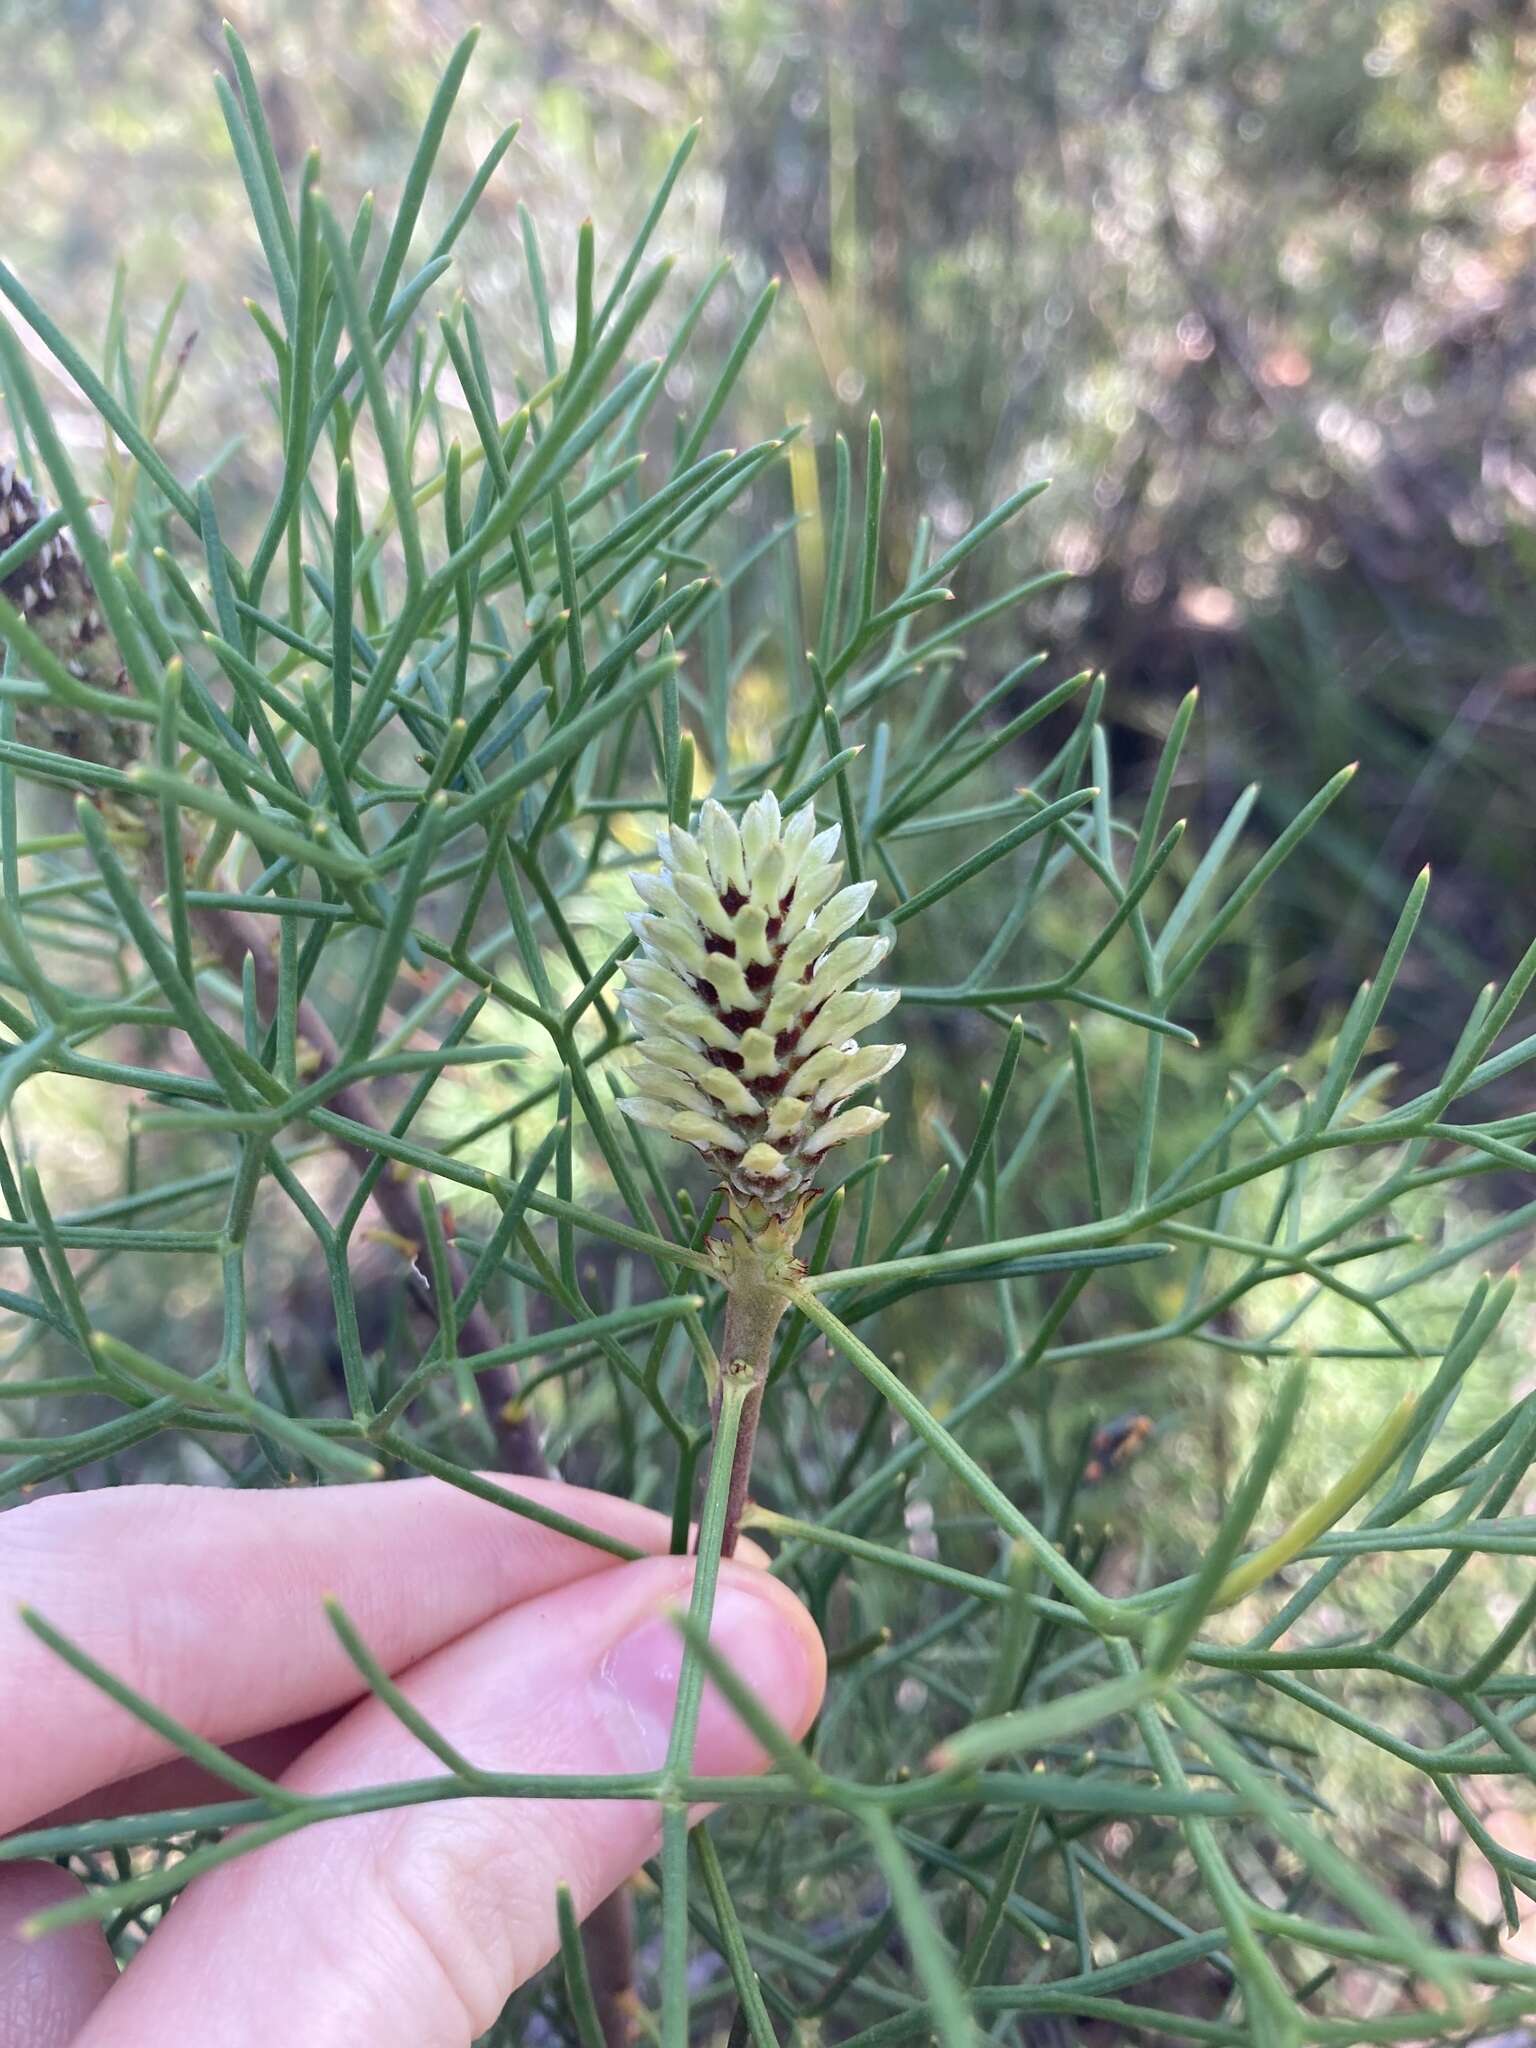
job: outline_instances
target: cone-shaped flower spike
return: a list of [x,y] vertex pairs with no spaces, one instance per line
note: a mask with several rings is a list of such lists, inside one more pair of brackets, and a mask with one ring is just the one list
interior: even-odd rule
[[630,919],[642,951],[630,961],[624,1007],[640,1038],[629,1073],[636,1092],[620,1105],[632,1119],[695,1146],[717,1171],[740,1208],[759,1203],[770,1217],[783,1221],[803,1202],[822,1158],[831,1148],[880,1128],[886,1113],[871,1106],[843,1107],[847,1098],[894,1067],[906,1048],[900,1044],[858,1047],[855,1036],[887,1015],[898,999],[894,991],[854,987],[890,950],[888,938],[843,936],[861,919],[875,888],[871,881],[842,887],[836,826],[818,833],[809,804],[786,821],[773,794],[754,799],[738,823],[713,799],[703,805],[695,834],[669,824],[657,834],[661,872],[631,878],[647,909]]

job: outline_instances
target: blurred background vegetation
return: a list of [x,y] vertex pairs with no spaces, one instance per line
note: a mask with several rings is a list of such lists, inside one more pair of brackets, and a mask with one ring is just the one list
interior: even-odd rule
[[[1315,1061],[1426,859],[1436,884],[1379,1056],[1399,1062],[1406,1093],[1436,1069],[1479,984],[1506,972],[1530,936],[1536,729],[1536,466],[1536,96],[1536,8],[1516,0],[557,0],[253,0],[234,6],[291,185],[312,140],[324,139],[326,190],[342,218],[376,182],[391,198],[445,55],[474,17],[488,16],[470,91],[448,133],[435,203],[446,208],[507,118],[526,125],[465,238],[454,274],[471,296],[510,412],[516,374],[543,381],[516,207],[538,219],[556,313],[569,308],[577,223],[590,214],[610,249],[632,232],[680,134],[697,119],[703,132],[662,231],[682,270],[652,342],[696,292],[704,298],[689,367],[668,388],[679,407],[698,397],[769,278],[783,280],[776,310],[719,431],[736,444],[805,421],[784,478],[745,509],[761,532],[800,512],[792,559],[806,616],[815,618],[833,437],[882,414],[890,469],[886,575],[899,582],[920,520],[945,544],[1024,480],[1049,473],[1055,488],[966,571],[966,612],[1045,565],[1073,580],[969,633],[963,687],[978,699],[1036,646],[1051,650],[1050,676],[1104,667],[1116,782],[1144,783],[1180,697],[1198,683],[1203,704],[1169,815],[1190,814],[1192,860],[1250,781],[1262,784],[1251,828],[1269,835],[1344,761],[1365,769],[1268,895],[1266,916],[1224,955],[1200,1034],[1214,1049],[1209,1081],[1180,1061],[1191,1129],[1208,1127],[1225,1071],[1282,1044]],[[222,516],[255,515],[274,444],[263,346],[238,309],[263,274],[208,75],[227,60],[211,0],[0,0],[0,252],[76,339],[101,336],[119,299],[141,352],[180,280],[184,385],[160,441],[178,474],[219,469]],[[1130,1406],[1153,1414],[1155,1452],[1078,1504],[1157,1534],[1176,1570],[1218,1510],[1262,1397],[1262,1370],[1191,1347],[1147,1373],[1135,1351],[1092,1349],[1171,1312],[1131,1267],[1082,1318],[1083,1369],[1041,1387],[1024,1458]],[[117,1186],[122,1134],[93,1128],[90,1090],[66,1083],[28,1134],[65,1197]],[[909,1020],[915,1105],[951,1098],[954,1073],[991,1069],[997,1036],[986,1018],[930,1011]],[[1010,882],[1000,864],[902,964],[902,980],[943,982],[1003,924]],[[1327,1786],[1387,1832],[1403,1889],[1441,1851],[1377,1786],[1323,1769]],[[1317,1448],[1358,1439],[1390,1390],[1381,1376],[1334,1375],[1310,1425]],[[326,1316],[324,1286],[271,1246],[274,1350]],[[1092,1031],[1106,1150],[1130,1128],[1114,1025]],[[1064,1113],[1041,1136],[1030,1193],[1044,1226],[1076,1219],[1049,1168],[1075,1131]],[[99,461],[100,429],[23,330],[85,471]],[[1490,1405],[1528,1383],[1531,1317],[1518,1312],[1490,1363]],[[738,741],[753,751],[752,705],[773,700],[779,613],[742,691]],[[1469,1570],[1465,1595],[1480,1612],[1510,1610],[1515,1559]],[[934,1117],[904,1171],[914,1193],[946,1151]],[[1040,959],[1073,951],[1072,904],[1058,898]],[[1018,1416],[976,1447],[999,1464],[1021,1457]],[[978,804],[1028,776],[1029,757],[1004,755]],[[181,1309],[191,1346],[199,1302],[145,1304],[146,1318]],[[1401,1593],[1388,1566],[1369,1595],[1388,1612]],[[979,1298],[975,1345],[997,1354]],[[1431,1227],[1475,1234],[1472,1213]],[[1447,1280],[1446,1326],[1466,1289]],[[1526,1199],[1486,1181],[1484,1201]]]
[[[568,317],[577,223],[590,214],[610,248],[632,231],[679,135],[697,119],[703,132],[661,231],[683,274],[640,345],[663,348],[678,304],[705,295],[692,347],[668,389],[679,409],[696,400],[770,277],[783,289],[718,434],[739,443],[803,420],[784,487],[759,492],[746,517],[765,532],[794,510],[803,616],[816,617],[832,439],[881,411],[890,471],[886,574],[899,582],[919,520],[945,544],[1022,481],[1048,473],[1055,487],[966,571],[965,611],[1047,565],[1074,580],[969,632],[962,686],[977,698],[1037,646],[1062,668],[1104,667],[1116,782],[1142,782],[1181,695],[1198,683],[1203,702],[1174,801],[1203,846],[1247,783],[1261,785],[1250,828],[1268,836],[1339,765],[1359,756],[1364,772],[1284,874],[1198,1028],[1231,1058],[1324,1042],[1426,859],[1436,878],[1389,1047],[1409,1089],[1435,1068],[1475,989],[1519,957],[1533,909],[1529,791],[1536,776],[1536,469],[1529,458],[1536,415],[1536,8],[1517,0],[542,0],[501,0],[447,139],[434,203],[444,211],[505,119],[525,127],[467,233],[452,277],[472,296],[508,412],[542,373],[517,207],[537,219],[557,317]],[[213,0],[0,0],[0,187],[9,195],[1,253],[76,338],[103,335],[118,293],[140,358],[172,292],[186,283],[172,341],[188,353],[161,445],[183,474],[217,470],[225,523],[255,510],[275,452],[263,343],[239,309],[264,274],[209,77],[228,61]],[[235,8],[289,181],[318,137],[330,198],[344,216],[376,184],[390,200],[445,55],[479,10],[460,0],[264,0]],[[751,752],[755,704],[771,707],[783,609],[770,577],[764,653],[743,678],[738,739]],[[951,967],[1001,924],[1010,883],[1003,866],[964,899],[975,924],[950,928]],[[101,432],[23,328],[88,474]],[[994,795],[1029,773],[1026,757],[1005,755]],[[968,1026],[928,1013],[950,1056]]]
[[[1348,993],[1419,864],[1438,867],[1412,1062],[1431,1059],[1465,997],[1521,945],[1531,893],[1524,825],[1536,730],[1536,636],[1526,603],[1536,476],[1528,458],[1536,389],[1536,110],[1531,97],[1536,11],[1519,0],[661,0],[503,0],[492,15],[439,189],[449,193],[509,113],[524,117],[521,143],[488,194],[458,264],[503,369],[537,370],[515,209],[524,200],[540,223],[557,304],[583,216],[615,243],[634,222],[678,135],[697,118],[703,134],[666,226],[691,289],[729,255],[672,396],[683,406],[767,278],[784,280],[778,309],[735,402],[740,439],[797,418],[813,428],[795,471],[797,509],[814,503],[814,448],[882,412],[892,477],[891,573],[923,514],[944,541],[1025,477],[1054,475],[1055,490],[1009,545],[1075,576],[1028,620],[1000,618],[974,669],[978,693],[1009,666],[1024,633],[1110,672],[1118,769],[1135,778],[1190,683],[1204,686],[1197,806],[1215,821],[1250,779],[1264,784],[1255,823],[1282,818],[1339,763],[1361,754],[1368,769],[1293,875],[1267,999],[1310,1033]],[[198,332],[166,447],[201,469],[209,417],[229,436],[223,491],[262,471],[270,414],[235,310],[260,268],[207,73],[222,60],[219,6],[196,0],[1,0],[0,153],[7,258],[79,336],[102,331],[121,256],[131,320],[147,327],[187,272],[181,339]],[[457,0],[263,0],[236,9],[289,177],[315,137],[327,139],[326,186],[344,213],[366,188],[396,180],[443,56],[478,10]],[[814,524],[800,534],[800,568],[814,600],[820,541]],[[1001,548],[988,561],[997,590],[1016,579]]]

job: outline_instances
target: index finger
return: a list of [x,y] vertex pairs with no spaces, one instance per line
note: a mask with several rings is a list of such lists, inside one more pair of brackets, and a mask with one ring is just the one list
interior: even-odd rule
[[[175,1753],[170,1745],[60,1660],[27,1629],[15,1609],[28,1606],[127,1684],[208,1740],[224,1743],[337,1708],[366,1690],[326,1620],[322,1600],[335,1596],[387,1670],[400,1670],[501,1610],[617,1564],[617,1556],[432,1478],[278,1493],[150,1485],[52,1497],[0,1517],[0,1725],[8,1731],[0,1796],[0,1829],[7,1829]],[[556,1481],[497,1478],[498,1485],[646,1555],[667,1551],[671,1524],[652,1510]]]

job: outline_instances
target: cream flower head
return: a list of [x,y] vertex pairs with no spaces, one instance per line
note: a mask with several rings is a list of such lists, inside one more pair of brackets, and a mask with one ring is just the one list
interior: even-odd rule
[[873,881],[842,886],[837,826],[818,832],[810,804],[785,821],[771,792],[754,799],[737,823],[716,800],[704,802],[695,834],[668,824],[656,835],[661,872],[631,877],[647,909],[630,917],[641,951],[630,960],[623,1006],[639,1037],[629,1072],[636,1092],[619,1105],[631,1119],[697,1147],[739,1202],[758,1201],[776,1218],[787,1217],[809,1190],[822,1157],[832,1148],[880,1128],[887,1113],[874,1107],[841,1108],[848,1097],[892,1069],[906,1050],[902,1044],[859,1047],[855,1037],[891,1012],[897,992],[853,986],[882,962],[892,942],[884,937],[843,937],[862,916],[875,890]]

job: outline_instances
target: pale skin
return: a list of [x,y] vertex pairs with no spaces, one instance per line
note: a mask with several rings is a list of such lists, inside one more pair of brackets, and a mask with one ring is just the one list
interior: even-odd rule
[[[682,1645],[669,1616],[688,1600],[692,1561],[669,1556],[664,1518],[607,1496],[536,1479],[500,1482],[649,1553],[629,1563],[430,1479],[285,1494],[142,1486],[42,1500],[0,1518],[0,1830],[232,1796],[45,1649],[16,1616],[24,1603],[161,1708],[280,1780],[311,1793],[430,1776],[443,1768],[364,1687],[326,1620],[324,1596],[339,1600],[378,1659],[444,1735],[477,1765],[505,1771],[621,1773],[651,1771],[664,1761]],[[0,1864],[0,2048],[156,2048],[175,2038],[221,2048],[291,2040],[315,2048],[465,2048],[557,1948],[556,1887],[566,1883],[584,1916],[657,1850],[658,1810],[641,1801],[471,1801],[426,1804],[319,1824],[200,1877],[123,1974],[94,1924],[24,1941],[18,1923],[79,1891],[75,1878],[49,1863]],[[805,1612],[748,1547],[722,1569],[711,1640],[786,1731],[803,1734],[819,1707],[826,1674],[821,1641]],[[763,1751],[712,1690],[700,1718],[693,1768],[701,1775],[741,1775],[766,1768]]]

